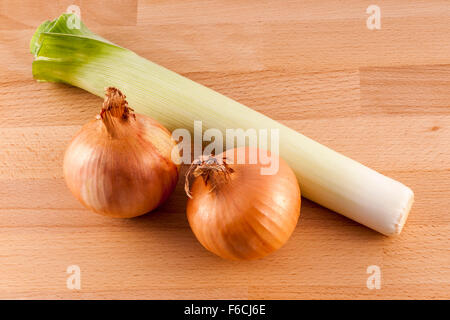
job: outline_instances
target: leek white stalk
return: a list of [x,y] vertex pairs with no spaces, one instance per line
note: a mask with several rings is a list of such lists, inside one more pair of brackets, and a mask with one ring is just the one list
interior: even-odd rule
[[[316,142],[285,126],[229,98],[147,60],[124,48],[117,46],[93,33],[79,20],[80,28],[73,28],[73,20],[79,19],[74,15],[64,13],[57,20],[44,22],[37,30],[31,42],[31,51],[35,57],[33,64],[33,76],[39,80],[61,82],[82,88],[98,96],[102,96],[105,87],[113,86],[121,89],[126,95],[130,104],[137,112],[150,116],[171,130],[178,128],[188,128],[192,133],[194,120],[202,120],[204,128],[218,128],[224,133],[227,128],[279,129],[280,139],[280,155],[294,171],[299,182],[304,197],[386,235],[400,234],[412,205],[414,195],[410,188]],[[72,22],[68,25],[67,20],[72,18]]]

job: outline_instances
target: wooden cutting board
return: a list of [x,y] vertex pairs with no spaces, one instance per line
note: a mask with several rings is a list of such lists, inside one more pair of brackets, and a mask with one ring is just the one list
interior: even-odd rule
[[[2,0],[0,7],[0,298],[43,298],[236,299],[310,299],[450,298],[450,214],[450,5],[448,1],[411,1],[385,0],[376,2],[381,11],[381,30],[367,29],[367,1],[250,1],[68,1]],[[62,174],[63,152],[73,134],[99,111],[101,99],[79,89],[57,84],[34,82],[31,73],[32,58],[28,45],[33,32],[42,21],[60,16],[71,4],[77,5],[86,24],[98,34],[151,60],[229,96],[360,162],[404,183],[415,191],[416,201],[402,235],[388,238],[304,199],[300,220],[292,237],[282,249],[262,260],[247,262],[224,261],[206,251],[195,239],[185,217],[185,196],[180,182],[174,194],[159,210],[136,219],[116,220],[96,215],[83,208],[66,188]],[[81,290],[67,288],[67,267],[77,265],[81,273]],[[369,289],[367,268],[374,265],[381,269],[381,289]]]

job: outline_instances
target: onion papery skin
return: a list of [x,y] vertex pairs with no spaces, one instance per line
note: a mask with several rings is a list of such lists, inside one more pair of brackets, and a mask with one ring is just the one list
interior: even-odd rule
[[[249,260],[261,258],[278,249],[285,244],[293,232],[299,219],[301,199],[300,189],[295,175],[289,166],[279,157],[279,171],[273,175],[260,175],[260,169],[263,165],[259,162],[255,164],[248,164],[249,148],[245,148],[246,158],[245,164],[231,164],[227,165],[235,172],[230,173],[227,179],[222,179],[213,187],[214,177],[207,182],[200,176],[193,181],[190,191],[192,198],[187,201],[187,217],[190,225],[197,239],[208,250],[225,259],[236,260]],[[225,156],[228,160],[239,149],[231,149],[216,158],[220,159]]]
[[82,127],[72,140],[66,151],[64,159],[64,174],[67,185],[76,198],[85,206],[97,213],[111,217],[120,218],[132,218],[146,213],[156,208],[168,198],[175,188],[178,178],[178,167],[171,159],[171,152],[175,144],[169,131],[153,119],[136,113],[135,118],[130,117],[127,121],[120,119],[113,119],[116,123],[113,136],[106,128],[101,119],[91,121]]

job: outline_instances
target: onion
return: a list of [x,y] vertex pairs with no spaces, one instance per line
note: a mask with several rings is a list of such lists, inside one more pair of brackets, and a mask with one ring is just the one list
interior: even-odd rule
[[[299,186],[295,175],[289,166],[280,158],[276,157],[279,162],[279,170],[274,175],[261,175],[261,168],[264,167],[259,158],[254,165],[249,162],[249,152],[259,152],[258,149],[243,148],[229,150],[216,157],[203,158],[193,164],[187,173],[185,189],[189,197],[187,204],[187,217],[190,225],[197,239],[208,250],[225,259],[238,260],[245,260],[261,258],[278,249],[288,240],[295,228],[300,214],[300,205],[301,199]],[[245,164],[229,164],[227,159],[237,159],[238,152],[245,152]],[[190,188],[190,179],[193,181]]]
[[106,88],[106,95],[101,113],[97,118],[83,126],[70,143],[65,153],[63,170],[66,182],[70,190],[80,202],[97,213],[113,217],[128,218],[141,215],[154,209],[168,198],[176,186],[178,175],[178,166],[172,161],[171,154],[172,150],[176,144],[168,130],[154,120],[144,115],[134,114],[132,109],[128,107],[125,97],[117,88]]

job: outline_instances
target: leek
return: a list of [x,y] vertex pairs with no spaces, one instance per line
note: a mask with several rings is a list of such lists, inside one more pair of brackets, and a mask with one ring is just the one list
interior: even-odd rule
[[105,87],[112,86],[119,88],[125,93],[130,104],[137,112],[151,116],[169,129],[184,128],[193,130],[194,120],[202,120],[204,128],[218,128],[225,134],[226,128],[259,129],[279,129],[280,143],[279,150],[280,156],[293,168],[298,180],[304,197],[386,235],[400,234],[412,205],[414,195],[410,188],[316,142],[285,126],[237,102],[180,75],[145,59],[126,49],[116,45],[93,33],[79,20],[79,28],[70,28],[67,21],[79,18],[72,14],[64,14],[52,21],[46,21],[38,28],[31,41],[31,51],[35,58],[32,66],[33,74],[36,80],[66,83],[81,88],[99,96],[103,96]]

